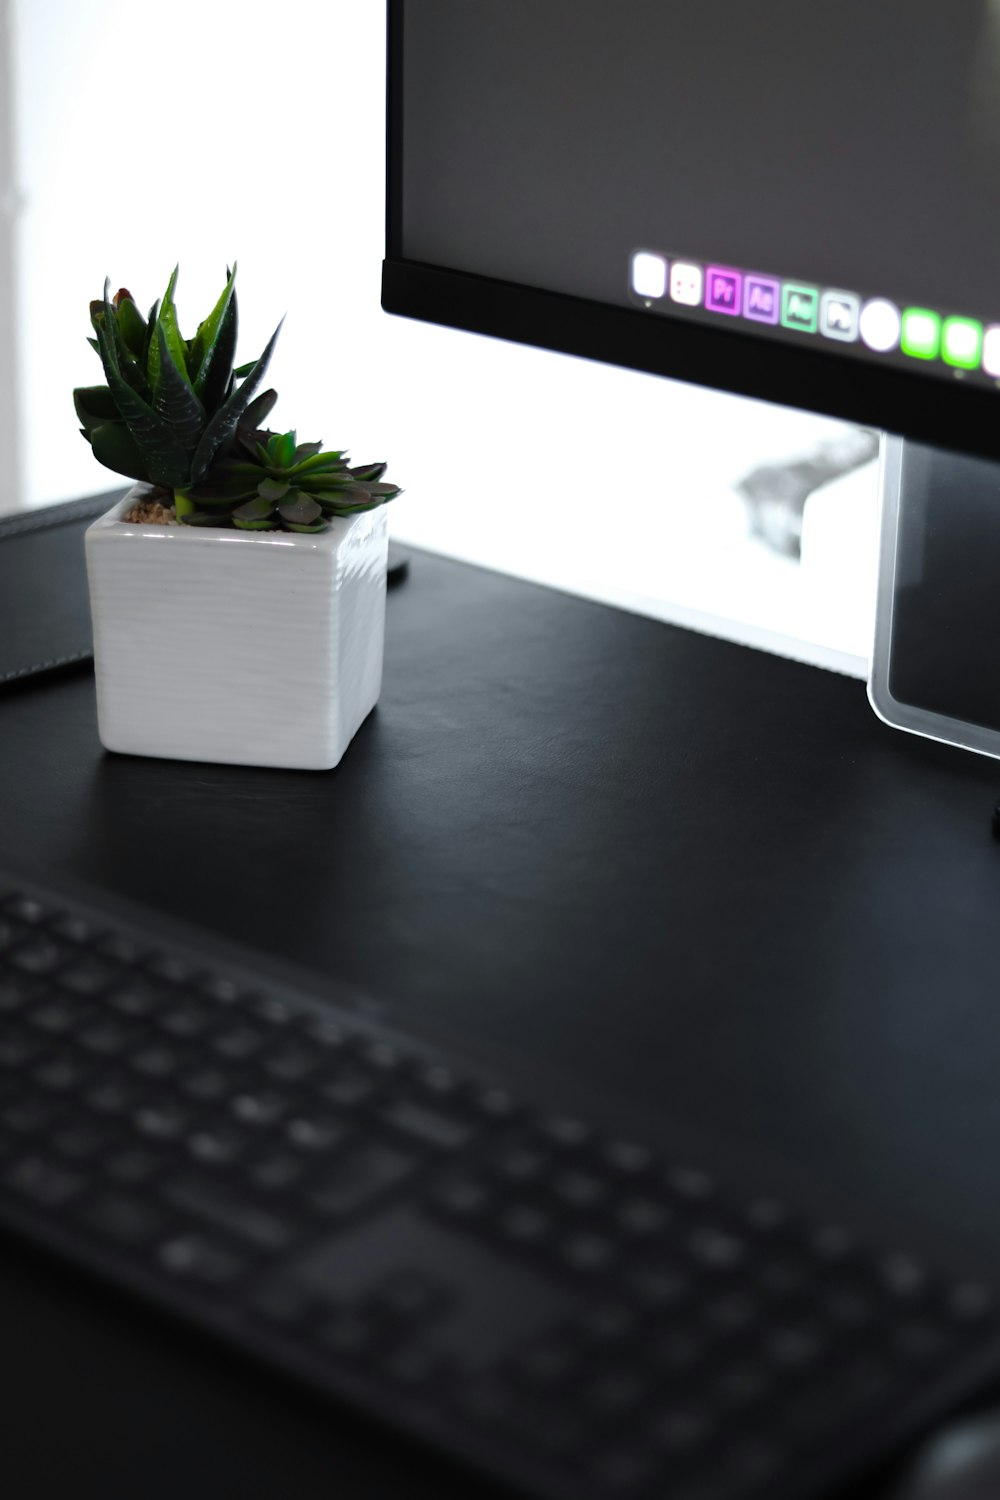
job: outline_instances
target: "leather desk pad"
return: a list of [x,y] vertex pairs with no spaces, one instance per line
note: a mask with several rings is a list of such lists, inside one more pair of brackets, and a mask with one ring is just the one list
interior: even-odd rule
[[83,537],[90,522],[109,508],[122,492],[114,491],[59,505],[16,513],[0,518],[0,606],[7,627],[0,631],[0,688],[90,660],[93,652]]

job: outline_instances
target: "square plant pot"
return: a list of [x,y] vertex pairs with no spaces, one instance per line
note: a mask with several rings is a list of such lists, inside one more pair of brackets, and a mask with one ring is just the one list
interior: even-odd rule
[[88,528],[86,539],[100,739],[108,750],[166,758],[307,769],[332,769],[379,697],[382,673],[386,587],[387,519],[384,507],[332,521],[328,529],[315,535],[123,522],[122,518],[146,490],[139,486]]

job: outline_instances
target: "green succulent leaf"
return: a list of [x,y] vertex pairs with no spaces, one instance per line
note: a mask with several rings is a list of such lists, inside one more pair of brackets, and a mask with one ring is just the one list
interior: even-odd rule
[[234,369],[234,374],[237,379],[242,379],[249,375],[254,368],[255,362],[250,361]]
[[73,393],[75,412],[86,435],[102,422],[120,420],[120,414],[110,389],[107,385],[76,388]]
[[[170,278],[160,306],[156,325],[158,332],[162,329],[163,337],[173,357],[174,363],[186,383],[190,384],[186,366],[186,346],[179,329],[173,297],[178,275],[179,267],[175,266]],[[147,376],[150,389],[155,396],[159,384],[162,353],[162,341],[157,335],[151,339],[148,354]]]
[[210,414],[214,414],[231,393],[234,384],[233,367],[238,335],[238,304],[233,282],[235,267],[227,286],[229,294],[223,293],[224,303],[220,324],[207,348],[196,378],[196,388]]
[[322,521],[322,512],[320,506],[308,496],[297,490],[291,490],[286,498],[278,506],[279,515],[285,524],[298,527],[313,527]]
[[266,420],[277,401],[278,397],[277,391],[272,388],[263,392],[252,400],[246,409],[240,423],[240,427],[252,430],[259,429]]
[[257,494],[250,500],[241,505],[233,511],[233,521],[250,523],[271,519],[274,511],[274,503]]
[[162,318],[156,325],[156,338],[159,344],[159,381],[153,393],[152,405],[154,410],[172,430],[178,442],[189,452],[193,450],[206,423],[206,411],[192,388],[183,369],[177,365],[174,349],[168,339]]
[[219,512],[195,511],[187,512],[178,517],[182,524],[193,526],[205,526],[216,527],[225,526],[225,517],[220,518]]
[[126,290],[122,289],[117,295],[116,300],[118,323],[124,345],[130,355],[141,361],[145,347],[146,325],[138,310],[134,300]]
[[289,493],[291,487],[288,482],[268,477],[261,480],[257,487],[257,493],[272,504],[283,500]]
[[171,488],[187,482],[189,461],[187,454],[167,425],[150,406],[123,378],[114,339],[108,330],[112,317],[112,311],[106,295],[103,314],[93,320],[109,386],[121,417],[126,423],[147,465],[149,481]]
[[344,452],[339,450],[330,450],[308,456],[295,466],[297,474],[339,472],[348,473]]
[[205,375],[221,331],[223,322],[233,294],[235,271],[235,266],[232,272],[228,274],[226,284],[215,306],[209,315],[198,327],[194,339],[190,341],[189,351],[195,373],[194,380],[196,389],[203,384]]
[[230,506],[240,501],[251,499],[256,495],[259,472],[255,470],[250,479],[227,473],[216,474],[211,470],[204,480],[190,487],[191,498],[199,505],[207,507]]
[[[100,342],[103,331],[115,355],[115,367],[119,375],[134,390],[145,399],[149,395],[145,380],[136,362],[127,349],[123,340],[116,309],[109,296],[110,283],[106,278],[103,302],[91,303],[92,322]],[[107,372],[107,364],[102,347],[101,351]]]
[[248,530],[280,530],[279,524],[272,518],[257,520],[248,520],[237,518],[234,512],[232,519],[234,525],[237,529]]
[[311,443],[304,443],[297,446],[292,459],[293,466],[298,466],[306,459],[320,454],[322,450],[322,442],[313,442]]
[[272,454],[272,460],[279,468],[288,469],[293,464],[297,441],[294,430],[276,437],[268,446]]
[[197,446],[192,464],[191,477],[195,482],[202,478],[219,449],[230,442],[236,432],[239,421],[249,405],[264,375],[283,323],[282,319],[260,356],[243,382],[228,398],[209,421]]
[[88,435],[95,455],[99,462],[114,472],[136,480],[150,481],[150,476],[146,459],[123,421],[108,421],[95,427]]
[[374,464],[355,466],[348,471],[356,479],[363,481],[380,481],[387,468],[387,462],[379,462]]

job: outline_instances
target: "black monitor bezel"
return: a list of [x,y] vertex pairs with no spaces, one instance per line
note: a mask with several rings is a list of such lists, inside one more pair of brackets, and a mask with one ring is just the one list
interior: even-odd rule
[[800,349],[760,337],[603,303],[406,259],[402,254],[403,82],[402,18],[405,0],[387,0],[387,150],[386,249],[382,277],[382,306],[385,311],[441,325],[591,359],[883,429],[927,444],[1000,458],[1000,392],[971,387],[810,348]]

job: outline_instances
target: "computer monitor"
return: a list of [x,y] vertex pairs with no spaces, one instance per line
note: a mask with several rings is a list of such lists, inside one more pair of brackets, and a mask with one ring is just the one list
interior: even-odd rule
[[809,0],[389,0],[389,103],[387,252],[383,272],[383,306],[395,312],[817,411],[966,452],[1000,457],[1000,22],[1000,0]]

